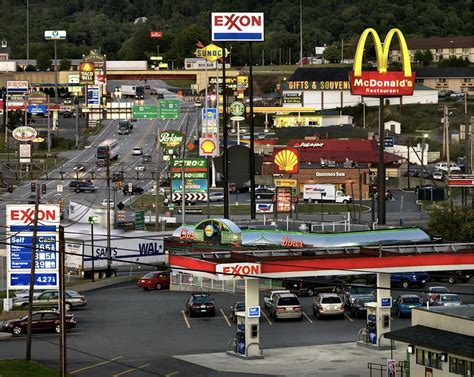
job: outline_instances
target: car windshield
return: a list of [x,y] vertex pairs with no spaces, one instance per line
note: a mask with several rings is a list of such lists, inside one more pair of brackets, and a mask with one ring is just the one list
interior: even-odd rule
[[447,288],[443,287],[437,287],[432,289],[431,288],[431,292],[440,293],[445,293],[450,291]]
[[321,299],[321,303],[326,304],[337,304],[341,303],[341,299],[338,297],[326,297]]
[[352,286],[351,289],[351,293],[356,294],[365,294],[370,293],[373,291],[373,287],[359,286]]
[[235,310],[238,311],[244,311],[245,309],[245,303],[243,302],[237,302],[234,307]]
[[402,302],[406,304],[415,303],[420,303],[420,299],[417,297],[405,297]]
[[212,303],[212,298],[209,296],[194,296],[194,303],[200,304],[207,303]]
[[453,295],[442,295],[440,300],[442,301],[449,302],[459,302],[460,300],[461,299],[457,296]]
[[299,299],[295,297],[284,297],[279,299],[278,305],[295,305],[299,306],[300,304]]
[[154,274],[153,272],[149,272],[151,273],[147,273],[147,274],[143,276],[146,278],[151,278],[155,275]]
[[371,295],[369,296],[362,296],[358,298],[359,302],[361,305],[366,303],[375,301],[373,296]]

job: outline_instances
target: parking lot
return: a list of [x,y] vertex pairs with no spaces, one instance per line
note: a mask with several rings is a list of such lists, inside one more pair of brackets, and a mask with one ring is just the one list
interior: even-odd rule
[[[87,293],[88,307],[73,311],[78,323],[76,328],[68,332],[67,342],[68,350],[68,372],[78,376],[130,375],[137,376],[153,375],[172,376],[225,375],[170,357],[174,355],[196,354],[226,351],[236,329],[229,316],[229,307],[236,301],[243,300],[243,296],[235,294],[213,293],[217,310],[215,317],[189,317],[185,311],[185,304],[189,296],[189,292],[153,291],[144,291],[136,287],[132,282]],[[312,313],[312,298],[302,296],[301,300],[305,314],[301,321],[275,321],[266,314],[260,318],[261,344],[264,349],[355,342],[359,329],[365,326],[365,319],[354,319],[347,315],[342,319],[329,319],[317,320]],[[59,338],[52,334],[37,334],[33,342],[33,358],[53,367],[57,364]],[[5,357],[24,357],[26,338],[22,336],[0,343],[0,353]],[[449,286],[452,292],[460,292],[465,303],[474,303],[474,298],[466,293],[472,293],[474,284],[469,283]],[[409,326],[411,320],[394,318],[392,324],[393,329]],[[399,291],[393,291],[393,298],[397,297]],[[260,302],[263,307],[263,294]],[[235,376],[240,374],[226,374]]]

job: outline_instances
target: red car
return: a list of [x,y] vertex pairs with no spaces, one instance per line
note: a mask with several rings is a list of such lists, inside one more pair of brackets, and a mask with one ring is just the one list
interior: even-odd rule
[[[60,313],[56,311],[39,311],[32,313],[32,327],[33,331],[53,331],[60,334]],[[17,335],[27,332],[28,320],[28,315],[20,319],[16,319],[5,321],[2,326],[4,331]],[[65,325],[66,329],[70,329],[76,327],[76,321],[73,315],[67,313]]]
[[165,288],[169,288],[170,284],[170,276],[169,272],[159,271],[156,271],[148,273],[138,280],[138,287],[142,288],[145,290],[151,289],[155,289],[160,290]]

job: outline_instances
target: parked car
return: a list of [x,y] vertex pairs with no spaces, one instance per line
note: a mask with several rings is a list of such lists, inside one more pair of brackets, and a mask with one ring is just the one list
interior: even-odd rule
[[268,309],[273,298],[276,294],[285,293],[290,293],[290,291],[288,290],[275,290],[266,294],[264,298],[264,304],[266,309]]
[[444,172],[442,171],[434,171],[432,176],[433,180],[437,180],[442,181],[444,178]]
[[[33,307],[44,308],[58,308],[59,292],[56,290],[46,290],[33,299]],[[83,307],[87,305],[86,297],[74,291],[70,290],[66,290],[65,295],[65,307],[67,311],[71,310],[73,308]],[[13,306],[18,308],[19,307],[27,307],[29,303],[28,296],[27,298],[15,300]]]
[[136,169],[134,170],[138,172],[142,171],[145,171],[146,169],[146,165],[145,165],[141,163],[137,165],[136,165],[134,169]]
[[403,174],[406,178],[407,176],[414,177],[419,177],[420,174],[419,173],[418,169],[410,169]]
[[241,301],[236,301],[231,307],[230,305],[230,309],[229,316],[234,323],[237,322],[237,313],[241,313],[245,314],[245,302]]
[[132,155],[135,156],[141,156],[143,154],[142,147],[134,147],[132,151]]
[[170,284],[170,273],[167,271],[154,271],[148,273],[138,280],[138,287],[143,288],[143,290],[154,289],[159,290],[169,288]]
[[313,313],[315,317],[319,319],[323,316],[337,316],[341,318],[344,318],[345,307],[340,296],[334,293],[321,293],[315,297],[313,304]]
[[[53,331],[59,334],[61,329],[60,324],[60,313],[56,311],[36,311],[32,313],[32,331]],[[18,335],[27,331],[28,323],[28,316],[25,316],[20,319],[16,319],[8,320],[3,323],[3,331]],[[72,314],[66,314],[65,328],[70,329],[76,327],[76,320]]]
[[255,198],[258,199],[271,199],[274,197],[275,193],[275,191],[265,188],[255,189]]
[[189,316],[192,317],[196,315],[206,315],[215,316],[216,314],[214,299],[207,293],[192,293],[191,297],[188,300],[186,304],[186,310]]
[[130,187],[127,185],[125,185],[122,190],[124,195],[130,194],[133,195],[139,195],[143,194],[144,190],[143,188],[135,185],[132,186],[132,190],[130,192]]
[[431,305],[434,306],[459,306],[463,304],[463,303],[461,299],[457,294],[450,293],[446,293],[444,294],[438,294],[432,302]]
[[270,316],[276,320],[281,319],[298,319],[302,320],[303,316],[303,309],[301,304],[297,296],[291,293],[278,293],[280,294],[275,294],[269,304],[268,309]]
[[299,278],[283,279],[283,287],[290,291],[292,293],[299,295],[306,295],[310,297],[314,296],[315,293],[320,292],[331,292],[335,285],[342,284],[341,279],[335,276],[320,276],[316,277],[307,277]]
[[119,171],[121,172],[113,172],[112,177],[111,176],[112,181],[118,181],[123,180],[124,175],[123,172]]
[[[440,162],[435,164],[435,170],[446,172],[448,172],[448,163],[446,162]],[[459,173],[461,172],[461,168],[455,163],[450,163],[450,172],[453,173]]]
[[372,295],[376,287],[371,286],[361,285],[349,285],[347,286],[335,286],[334,293],[340,294],[342,299],[345,306],[350,308],[356,299],[363,296]]
[[222,192],[213,192],[209,194],[209,200],[210,202],[214,202],[223,201],[224,199],[224,193]]
[[[101,205],[105,207],[106,205],[107,207],[107,198],[105,198],[101,201]],[[109,202],[108,200],[110,207],[112,207],[113,209],[114,205],[114,201],[113,199],[109,199]]]
[[367,315],[367,308],[365,305],[370,302],[375,302],[376,300],[374,294],[369,294],[371,295],[361,295],[354,299],[351,306],[350,307],[350,313],[352,317],[359,318],[365,318]]
[[430,273],[430,279],[438,281],[447,280],[449,284],[463,283],[467,283],[470,279],[472,275],[472,271],[452,270],[454,271],[438,271]]
[[[25,289],[23,290],[15,291],[14,294],[13,299],[14,301],[20,299],[28,299],[29,297],[29,289]],[[45,290],[34,290],[33,293],[33,297],[36,297],[44,291]]]
[[423,303],[429,302],[431,305],[431,302],[435,299],[438,294],[443,293],[449,293],[449,289],[443,286],[433,286],[424,290],[424,291],[421,296],[421,298]]
[[411,316],[411,311],[413,308],[422,307],[423,304],[418,296],[413,294],[408,294],[404,295],[400,295],[393,303],[392,308],[392,312],[400,318],[406,316]]
[[429,280],[429,275],[424,272],[404,272],[402,273],[393,273],[390,275],[391,281],[391,286],[400,286],[406,289],[410,287],[417,287],[421,288],[425,286],[425,285]]
[[96,191],[97,187],[90,182],[84,181],[71,181],[69,185],[69,187],[71,191],[82,192],[90,192],[92,193]]

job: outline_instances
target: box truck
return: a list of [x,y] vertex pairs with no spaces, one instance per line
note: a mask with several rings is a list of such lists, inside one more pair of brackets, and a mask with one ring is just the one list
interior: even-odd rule
[[305,201],[316,202],[327,202],[344,203],[348,203],[352,201],[352,197],[345,194],[345,193],[337,189],[337,186],[334,184],[305,184],[303,187],[303,198]]

